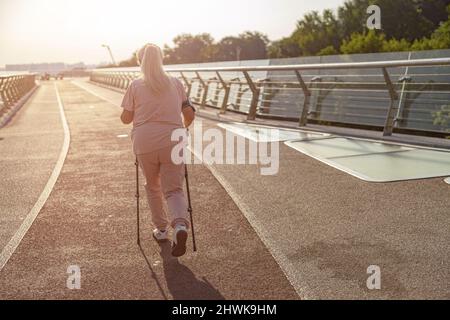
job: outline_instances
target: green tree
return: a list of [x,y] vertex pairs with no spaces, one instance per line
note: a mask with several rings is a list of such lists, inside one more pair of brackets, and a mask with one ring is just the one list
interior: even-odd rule
[[404,39],[398,40],[394,39],[386,40],[385,34],[381,33],[372,30],[364,34],[356,33],[351,36],[350,40],[346,41],[344,39],[341,49],[342,53],[347,54],[366,53],[389,52],[394,52],[409,51],[411,48],[411,43]]
[[409,0],[377,0],[372,2],[381,7],[382,21],[382,30],[388,39],[405,39],[409,41],[413,41],[422,37],[430,35],[436,27],[435,25],[422,14],[421,15],[420,5],[417,1]]
[[297,57],[302,55],[303,53],[300,47],[299,42],[293,35],[292,36],[284,38],[280,40],[271,43],[268,49],[268,54],[269,58],[280,58]]
[[446,6],[450,5],[450,0],[414,0],[416,1],[421,14],[427,19],[432,22],[435,27],[438,27],[440,23],[447,20]]
[[231,36],[223,38],[216,46],[216,60],[224,61],[247,60],[266,59],[268,56],[268,50],[267,48],[269,41],[266,35],[258,32],[253,32],[247,31],[236,37]]
[[[347,0],[335,13],[330,10],[324,10],[321,14],[316,11],[305,14],[302,19],[298,21],[296,28],[290,36],[270,43],[266,35],[256,32],[245,32],[237,36],[229,36],[216,43],[212,37],[206,33],[197,35],[183,34],[175,37],[173,47],[164,46],[165,62],[171,64],[196,63],[214,61],[246,60],[293,57],[312,55],[329,55],[341,52],[346,54],[357,53],[369,53],[413,50],[450,49],[450,20],[444,10],[447,5],[450,11],[450,0]],[[382,31],[368,31],[366,24],[368,16],[366,10],[371,3],[380,6],[382,17]],[[134,57],[121,62],[120,66],[128,66],[137,65]]]
[[389,39],[391,40],[384,41],[382,48],[383,53],[384,52],[398,52],[407,51],[411,50],[411,43],[405,39],[398,40],[396,39]]
[[434,125],[439,126],[444,129],[448,132],[450,132],[450,105],[446,105],[442,106],[440,111],[435,112],[432,114],[434,121]]
[[135,51],[129,59],[125,60],[119,62],[119,67],[133,67],[138,66],[137,58],[136,55],[137,51]]
[[214,40],[211,35],[207,33],[197,35],[183,34],[174,38],[174,47],[172,48],[166,45],[164,48],[165,59],[165,63],[172,64],[200,63],[215,60],[212,55],[213,51],[211,49],[214,44]]
[[438,27],[441,22],[446,20],[445,7],[450,4],[450,0],[349,0],[344,3],[344,5],[338,8],[338,20],[340,24],[340,31],[341,39],[348,40],[353,33],[363,33],[367,30],[366,25],[367,15],[366,10],[371,3],[377,5],[381,8],[382,30],[387,39],[404,39],[410,42],[421,38],[430,36],[433,31]]
[[329,46],[325,48],[318,52],[318,56],[335,55],[339,54],[339,53],[333,46]]
[[352,34],[350,40],[344,40],[341,46],[341,52],[345,54],[366,53],[371,53],[382,52],[385,41],[385,35],[381,33],[379,34],[373,30],[371,30],[364,34],[356,33]]
[[342,6],[338,8],[337,13],[340,26],[340,32],[341,40],[350,38],[352,34],[357,33],[363,33],[367,29],[366,25],[367,15],[366,11],[369,5],[370,5],[369,0],[352,0],[350,1],[346,1]]
[[339,29],[339,24],[337,19],[331,10],[324,10],[323,14],[321,15],[316,11],[305,15],[303,19],[297,23],[297,29],[294,34],[294,37],[298,39],[301,50],[304,55],[315,55],[323,49],[329,46],[333,46],[337,50],[339,47],[340,42]]
[[447,8],[448,15],[448,19],[446,22],[442,23],[440,27],[432,34],[430,38],[423,38],[414,42],[412,46],[412,50],[427,50],[446,49],[450,49],[450,4]]

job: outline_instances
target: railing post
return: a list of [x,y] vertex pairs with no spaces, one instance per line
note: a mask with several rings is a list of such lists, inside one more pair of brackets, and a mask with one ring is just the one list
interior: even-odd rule
[[17,86],[18,78],[19,77],[15,76],[12,78],[11,87],[12,95],[13,99],[13,103],[15,103],[19,100],[19,96],[20,94]]
[[114,86],[114,75],[113,73],[109,73],[108,76],[109,78],[108,85],[112,87]]
[[[402,82],[402,86],[400,94],[398,100],[398,108],[396,117],[394,120],[394,125],[397,125],[398,128],[399,123],[404,120],[402,116],[403,111],[404,107],[404,99],[406,87],[408,82],[409,82],[413,79],[412,78],[408,76],[409,71],[409,67],[406,67],[404,76],[400,78],[398,82]],[[411,60],[412,52],[409,52],[408,56],[408,60]]]
[[12,98],[10,90],[11,86],[11,77],[8,77],[4,79],[3,96],[2,98],[4,102],[4,104],[6,108],[12,105]]
[[308,88],[301,75],[299,71],[295,69],[296,76],[302,89],[304,96],[304,101],[303,108],[301,113],[299,122],[299,126],[306,126],[307,124],[309,109],[310,100],[311,96],[311,92]]
[[405,105],[405,100],[407,99],[404,99],[406,92],[406,87],[408,83],[412,81],[412,78],[406,75],[405,76],[400,78],[399,81],[402,85],[398,103],[398,108],[397,112],[396,117],[394,120],[395,124],[399,125],[398,124],[398,123],[404,120],[403,117],[403,112]]
[[180,74],[188,90],[187,91],[187,96],[190,97],[191,93],[192,86],[192,82],[191,84],[186,77],[183,72],[180,72]]
[[127,90],[128,88],[131,84],[134,79],[133,73],[127,73]]
[[240,79],[238,79],[239,83],[238,93],[236,94],[235,107],[233,108],[240,110],[241,108],[241,104],[242,98],[245,93],[251,89],[249,88],[244,88],[243,90],[243,82],[240,82]]
[[393,132],[394,122],[397,108],[395,102],[398,98],[398,95],[391,80],[388,72],[386,68],[384,68],[386,67],[382,68],[384,78],[389,92],[390,100],[390,104],[386,118],[383,135],[386,136],[391,136]]
[[114,74],[113,83],[113,87],[118,88],[120,88],[120,72],[115,72]]
[[[311,93],[310,102],[310,107],[308,112],[308,116],[313,115],[317,118],[318,113],[319,115],[319,110],[318,106],[321,92],[320,86],[316,85],[316,88],[318,88],[318,90],[314,92],[314,95]],[[322,82],[322,78],[320,76],[316,76],[311,79],[311,88],[314,88],[314,85]],[[311,91],[309,88],[308,90],[311,92]],[[311,101],[311,97],[312,99],[312,104]]]
[[0,116],[3,112],[3,108],[4,109],[7,107],[7,103],[6,99],[5,92],[4,88],[5,78],[0,78],[0,97],[3,103],[2,108],[0,110]]
[[196,75],[200,82],[203,89],[203,94],[201,100],[201,104],[200,104],[203,109],[206,105],[206,101],[208,93],[209,85],[206,84],[206,83],[201,77],[199,73],[200,72],[196,72]]
[[216,77],[214,77],[209,80],[214,80],[214,82],[216,85],[214,91],[214,96],[212,100],[214,104],[216,107],[218,106],[219,98],[220,91],[222,91],[222,86],[221,88],[220,80]]
[[252,92],[252,98],[251,102],[248,116],[248,120],[255,120],[256,118],[257,109],[258,105],[260,91],[255,84],[251,78],[247,71],[243,71],[243,73],[245,77],[249,87]]
[[[261,79],[257,81],[257,86],[260,91],[260,97],[262,98],[261,102],[260,109],[259,109],[261,113],[270,113],[271,104],[271,100],[270,99],[272,98],[273,90],[272,91],[273,84],[271,83],[269,78],[264,78],[266,79]],[[271,98],[267,99],[267,97],[268,96]]]
[[230,92],[231,86],[225,82],[221,75],[220,76],[220,72],[216,72],[217,77],[219,80],[222,86],[225,91],[224,93],[224,97],[222,103],[220,111],[220,114],[225,114],[227,109]]
[[117,75],[118,80],[117,83],[116,82],[118,88],[123,89],[123,74],[122,72],[118,72]]

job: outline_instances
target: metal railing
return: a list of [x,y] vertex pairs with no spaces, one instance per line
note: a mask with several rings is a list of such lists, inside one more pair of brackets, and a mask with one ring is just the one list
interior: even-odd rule
[[[450,58],[342,63],[331,63],[242,67],[209,67],[187,68],[167,67],[166,72],[182,80],[191,99],[202,107],[208,106],[218,108],[222,114],[229,110],[247,114],[248,120],[253,120],[257,117],[275,117],[283,119],[297,119],[300,126],[305,126],[310,121],[326,124],[333,123],[361,125],[383,127],[384,136],[392,135],[394,128],[401,128],[443,133],[450,132],[449,124],[446,119],[435,119],[439,117],[448,117],[446,112],[450,106]],[[140,75],[139,70],[99,69],[92,72],[91,81],[116,88],[125,89]]]
[[35,74],[12,74],[10,75],[0,75],[0,118],[4,115],[8,113],[16,104],[22,98],[28,93],[35,87]]

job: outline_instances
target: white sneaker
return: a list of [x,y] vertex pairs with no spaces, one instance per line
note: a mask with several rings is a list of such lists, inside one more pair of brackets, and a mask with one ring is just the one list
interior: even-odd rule
[[165,232],[160,231],[159,229],[155,229],[153,232],[153,236],[156,241],[159,242],[164,242],[168,240],[169,238],[167,229]]
[[186,246],[188,235],[187,227],[183,225],[180,225],[175,227],[173,237],[172,252],[172,256],[176,257],[180,257],[184,255],[185,254],[187,249]]

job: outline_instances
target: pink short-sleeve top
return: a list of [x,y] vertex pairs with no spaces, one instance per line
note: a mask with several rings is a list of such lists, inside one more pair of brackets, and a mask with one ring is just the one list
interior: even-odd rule
[[134,112],[133,127],[131,135],[134,153],[138,155],[150,153],[177,143],[171,140],[172,132],[177,129],[183,128],[182,111],[183,102],[187,101],[187,96],[184,87],[180,81],[173,77],[169,77],[170,81],[170,88],[160,95],[154,95],[145,83],[143,79],[137,79],[132,82],[127,91],[123,99],[122,108],[129,111]]

